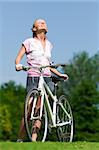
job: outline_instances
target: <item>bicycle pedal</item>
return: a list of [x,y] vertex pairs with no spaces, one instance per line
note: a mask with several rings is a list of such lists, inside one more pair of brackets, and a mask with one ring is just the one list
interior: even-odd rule
[[48,127],[51,128],[55,127],[53,126],[52,123],[49,123]]

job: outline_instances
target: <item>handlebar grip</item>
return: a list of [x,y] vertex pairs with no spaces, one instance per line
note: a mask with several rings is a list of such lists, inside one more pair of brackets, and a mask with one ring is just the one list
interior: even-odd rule
[[29,70],[29,67],[23,66],[22,65],[22,70],[27,71]]

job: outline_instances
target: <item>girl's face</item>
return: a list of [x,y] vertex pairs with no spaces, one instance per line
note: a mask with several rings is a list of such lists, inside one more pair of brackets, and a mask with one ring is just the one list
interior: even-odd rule
[[47,25],[45,21],[46,20],[39,19],[35,21],[34,26],[35,26],[33,30],[34,31],[41,30],[44,29],[47,33],[48,31]]

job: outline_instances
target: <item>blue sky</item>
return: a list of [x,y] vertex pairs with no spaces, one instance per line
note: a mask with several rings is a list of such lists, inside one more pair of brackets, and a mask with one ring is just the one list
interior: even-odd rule
[[[55,63],[69,63],[69,62],[72,58],[74,54],[80,52],[84,50],[88,52],[90,57],[91,56],[92,56],[99,51],[99,41],[98,43],[99,37],[99,5],[98,0],[78,0],[80,1],[74,0],[47,0],[49,1],[39,0],[34,1],[32,0],[17,0],[13,1],[9,0],[0,0],[0,84],[1,84],[10,80],[14,80],[17,84],[21,83],[25,86],[26,77],[26,73],[22,72],[16,72],[15,69],[15,59],[23,41],[27,38],[32,37],[32,33],[30,29],[31,29],[33,23],[36,18],[44,18],[47,22],[49,31],[47,35],[49,40],[51,41],[54,46],[53,50],[52,51],[52,58]],[[26,65],[26,57],[24,57],[21,63]]]

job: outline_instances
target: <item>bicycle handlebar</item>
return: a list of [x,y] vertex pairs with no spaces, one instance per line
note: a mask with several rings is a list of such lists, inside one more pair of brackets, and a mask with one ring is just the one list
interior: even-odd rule
[[52,65],[40,66],[41,67],[35,66],[22,66],[22,70],[27,71],[32,68],[39,68],[37,69],[42,70],[44,68],[51,67],[52,68],[56,68],[60,66],[63,67],[68,66],[65,64],[54,64],[56,65]]

